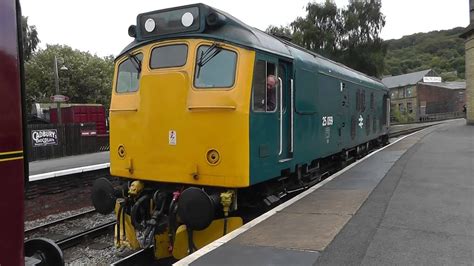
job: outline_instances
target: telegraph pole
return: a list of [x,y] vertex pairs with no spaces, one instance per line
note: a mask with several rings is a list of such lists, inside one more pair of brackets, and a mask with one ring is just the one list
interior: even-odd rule
[[[59,79],[58,68],[58,64],[56,55],[55,54],[54,61],[55,82],[56,95],[60,95],[59,90]],[[60,126],[62,123],[62,116],[60,107],[60,103],[58,100],[56,103],[58,123]]]

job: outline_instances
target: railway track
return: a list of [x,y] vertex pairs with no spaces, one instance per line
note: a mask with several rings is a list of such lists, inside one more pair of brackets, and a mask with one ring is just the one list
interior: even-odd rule
[[93,228],[80,232],[62,239],[54,242],[63,250],[75,246],[81,243],[85,240],[90,239],[112,232],[116,223],[115,221],[111,221]]
[[[63,250],[76,246],[87,240],[91,239],[113,232],[113,229],[116,222],[113,220],[72,234],[65,236],[61,236],[53,241]],[[39,225],[29,229],[25,230],[25,236],[29,238],[35,235],[40,236],[51,234],[51,230],[54,235],[54,227],[63,225],[67,227],[66,225],[73,227],[81,226],[81,221],[89,219],[94,215],[100,215],[93,209],[59,219],[43,224]]]
[[46,228],[59,224],[77,219],[96,213],[95,208],[91,210],[86,211],[73,215],[69,216],[65,218],[59,219],[43,224],[30,228],[24,231],[24,235],[29,235],[41,230],[43,230]]
[[393,132],[389,132],[389,138],[393,138],[401,136],[406,135],[413,133],[417,131],[419,131],[428,127],[435,126],[433,125],[437,125],[440,123],[434,123],[436,124],[431,124],[418,127],[413,128],[405,129],[398,131]]
[[153,261],[154,257],[153,252],[153,246],[150,247],[146,249],[139,250],[122,259],[111,264],[113,266],[121,266],[140,265],[150,265],[150,261]]

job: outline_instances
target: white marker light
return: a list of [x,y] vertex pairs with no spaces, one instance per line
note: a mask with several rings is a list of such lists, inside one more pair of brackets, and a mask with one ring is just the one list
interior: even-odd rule
[[145,26],[145,30],[148,32],[152,32],[155,28],[156,25],[154,20],[150,18],[148,19],[147,19],[144,26]]
[[187,12],[183,14],[181,20],[183,26],[188,27],[192,25],[194,19],[192,14],[189,12]]

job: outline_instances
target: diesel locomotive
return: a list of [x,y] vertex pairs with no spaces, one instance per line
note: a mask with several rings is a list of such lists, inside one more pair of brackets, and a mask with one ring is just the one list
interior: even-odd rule
[[327,173],[330,165],[350,162],[373,147],[388,141],[389,91],[380,81],[300,47],[283,38],[273,36],[247,25],[226,13],[202,3],[138,14],[136,24],[129,27],[128,34],[135,39],[116,58],[110,113],[110,170],[112,175],[120,178],[123,182],[121,186],[113,186],[105,177],[94,181],[92,197],[95,208],[102,213],[115,212],[117,219],[115,234],[115,246],[136,249],[154,246],[155,258],[172,256],[179,259],[242,225],[243,219],[241,209],[259,205],[271,206],[293,192],[303,190],[321,180]]

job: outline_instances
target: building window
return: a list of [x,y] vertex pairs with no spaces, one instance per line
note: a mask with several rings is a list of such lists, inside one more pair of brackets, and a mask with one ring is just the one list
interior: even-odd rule
[[407,112],[411,114],[412,112],[413,114],[413,106],[412,102],[407,102]]
[[404,104],[403,103],[399,103],[398,105],[399,109],[400,112],[404,112],[405,111],[404,106]]
[[412,97],[413,95],[413,93],[414,87],[409,87],[407,88],[406,89],[406,97]]
[[399,93],[398,97],[401,98],[405,98],[405,88],[399,88],[398,93]]

